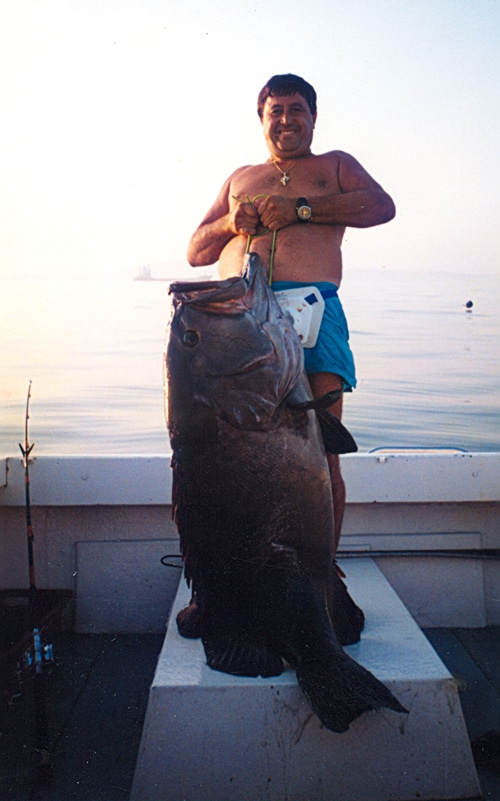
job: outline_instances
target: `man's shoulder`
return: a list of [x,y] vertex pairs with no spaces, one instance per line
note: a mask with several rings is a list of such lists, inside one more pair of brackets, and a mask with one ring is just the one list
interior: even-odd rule
[[366,177],[368,174],[362,164],[351,154],[341,150],[332,150],[318,156],[318,166],[322,166],[330,173],[334,172],[344,180],[352,176],[362,176]]
[[332,174],[333,173],[337,174],[342,168],[350,165],[356,163],[356,160],[349,154],[341,150],[332,150],[319,154],[311,154],[307,159],[311,162],[310,167],[315,170],[320,172]]
[[353,156],[346,152],[341,150],[332,150],[321,154],[316,155],[315,158],[327,161],[334,162],[338,162],[345,159],[352,160]]

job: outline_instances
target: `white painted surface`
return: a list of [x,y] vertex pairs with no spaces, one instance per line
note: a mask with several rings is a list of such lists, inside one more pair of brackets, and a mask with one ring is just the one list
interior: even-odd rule
[[[453,556],[453,552],[463,549],[477,550],[483,546],[481,533],[477,532],[452,532],[439,533],[378,534],[343,536],[340,543],[339,556],[345,549],[369,556],[371,552],[403,551],[412,556],[387,556],[377,559],[378,565],[420,627],[465,627],[474,628],[489,625],[488,608],[493,602],[485,590],[485,567],[497,574],[497,589],[500,585],[500,562],[486,562],[480,559],[467,559]],[[421,554],[437,554],[441,551],[450,552],[448,557]],[[349,558],[346,562],[348,574],[353,560]]]
[[497,577],[497,590],[500,585],[500,562],[487,563],[477,559],[466,559],[419,557],[410,558],[385,557],[379,561],[382,572],[407,606],[421,627],[453,627],[476,628],[485,626],[493,623],[493,616],[489,619],[488,608],[493,606],[493,597],[485,597],[485,566],[489,565],[495,569]]
[[[30,466],[30,486],[31,502],[33,506],[154,505],[171,503],[171,474],[169,458],[162,456],[73,456],[44,456],[35,458]],[[0,489],[0,505],[11,506],[24,506],[24,469],[19,459],[8,459],[8,470],[7,487]]]
[[[487,502],[500,500],[500,453],[428,453],[383,455],[371,454],[349,454],[341,457],[342,469],[347,489],[347,502],[353,504],[364,503]],[[171,497],[171,473],[169,456],[94,456],[35,457],[30,468],[32,504],[41,506],[130,505],[169,504]],[[0,506],[24,506],[24,470],[20,458],[8,458],[7,486],[0,486]]]
[[351,454],[341,458],[342,470],[346,486],[348,503],[390,502],[394,503],[476,501],[500,500],[500,453],[430,453],[388,455],[364,454]]
[[160,540],[137,540],[133,541],[77,542],[76,609],[75,630],[80,633],[122,633],[127,632],[138,633],[165,632],[168,615],[177,591],[181,570],[164,566],[160,558],[173,551],[172,541]]
[[[500,548],[499,466],[500,453],[478,454],[438,454],[387,455],[357,454],[341,458],[348,495],[341,547],[365,551],[403,549],[415,552],[415,557],[379,559],[379,566],[420,625],[445,626],[479,626],[500,624],[500,562],[418,556],[418,550]],[[143,457],[39,457],[30,465],[31,492],[37,584],[41,588],[64,588],[76,591],[77,563],[77,542],[178,539],[169,506],[171,487],[171,472],[167,456]],[[9,458],[7,484],[0,487],[0,587],[9,589],[27,586],[27,569],[24,476],[21,458]],[[95,564],[102,567],[109,559],[119,571],[126,570],[125,552],[117,546],[95,550]],[[105,625],[100,606],[95,602],[96,621],[90,619],[92,595],[85,595],[87,626]],[[146,553],[136,546],[136,570],[146,579],[150,566]],[[105,579],[102,584],[99,604],[113,585]],[[152,618],[148,625],[156,628],[159,613],[151,606]],[[80,580],[77,593],[85,593],[86,581]],[[127,585],[122,583],[123,602],[127,604]]]
[[349,587],[354,598],[365,610],[367,622],[361,643],[345,650],[387,684],[411,713],[407,716],[385,710],[366,714],[353,723],[346,734],[335,734],[323,728],[309,708],[299,688],[293,670],[270,679],[234,677],[212,671],[206,665],[201,642],[181,639],[176,631],[175,614],[190,596],[182,581],[151,690],[132,792],[132,801],[298,801],[354,801],[463,798],[476,797],[480,790],[454,681],[374,563],[368,559],[343,564],[349,570]]

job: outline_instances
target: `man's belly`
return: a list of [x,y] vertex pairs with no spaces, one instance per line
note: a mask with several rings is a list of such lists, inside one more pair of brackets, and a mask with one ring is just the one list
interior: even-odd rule
[[[318,232],[298,230],[296,226],[278,231],[273,251],[273,234],[252,238],[248,250],[259,255],[268,269],[272,263],[272,281],[328,281],[340,286],[342,275],[342,259],[340,245],[344,229],[338,229],[340,236],[335,236],[337,229],[329,229],[327,237],[323,226],[323,236]],[[235,236],[224,248],[219,258],[219,273],[222,278],[240,274],[248,244],[247,238],[243,236]]]

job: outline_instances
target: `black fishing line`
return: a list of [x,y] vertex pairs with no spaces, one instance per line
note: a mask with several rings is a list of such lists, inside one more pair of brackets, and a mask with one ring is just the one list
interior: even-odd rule
[[500,549],[447,549],[425,550],[400,550],[396,549],[382,550],[355,551],[351,550],[343,550],[340,548],[337,553],[338,559],[349,558],[370,558],[393,557],[438,557],[467,559],[500,560]]
[[177,569],[183,569],[183,565],[174,564],[165,560],[175,558],[182,559],[182,554],[167,554],[161,557],[160,561],[163,566],[170,567]]

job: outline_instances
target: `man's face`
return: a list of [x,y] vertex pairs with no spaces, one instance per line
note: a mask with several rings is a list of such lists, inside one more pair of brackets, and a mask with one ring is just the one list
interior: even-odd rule
[[309,153],[312,140],[316,116],[312,114],[306,101],[299,93],[287,96],[268,97],[263,108],[262,122],[265,139],[272,158],[279,158],[283,160],[296,158]]

